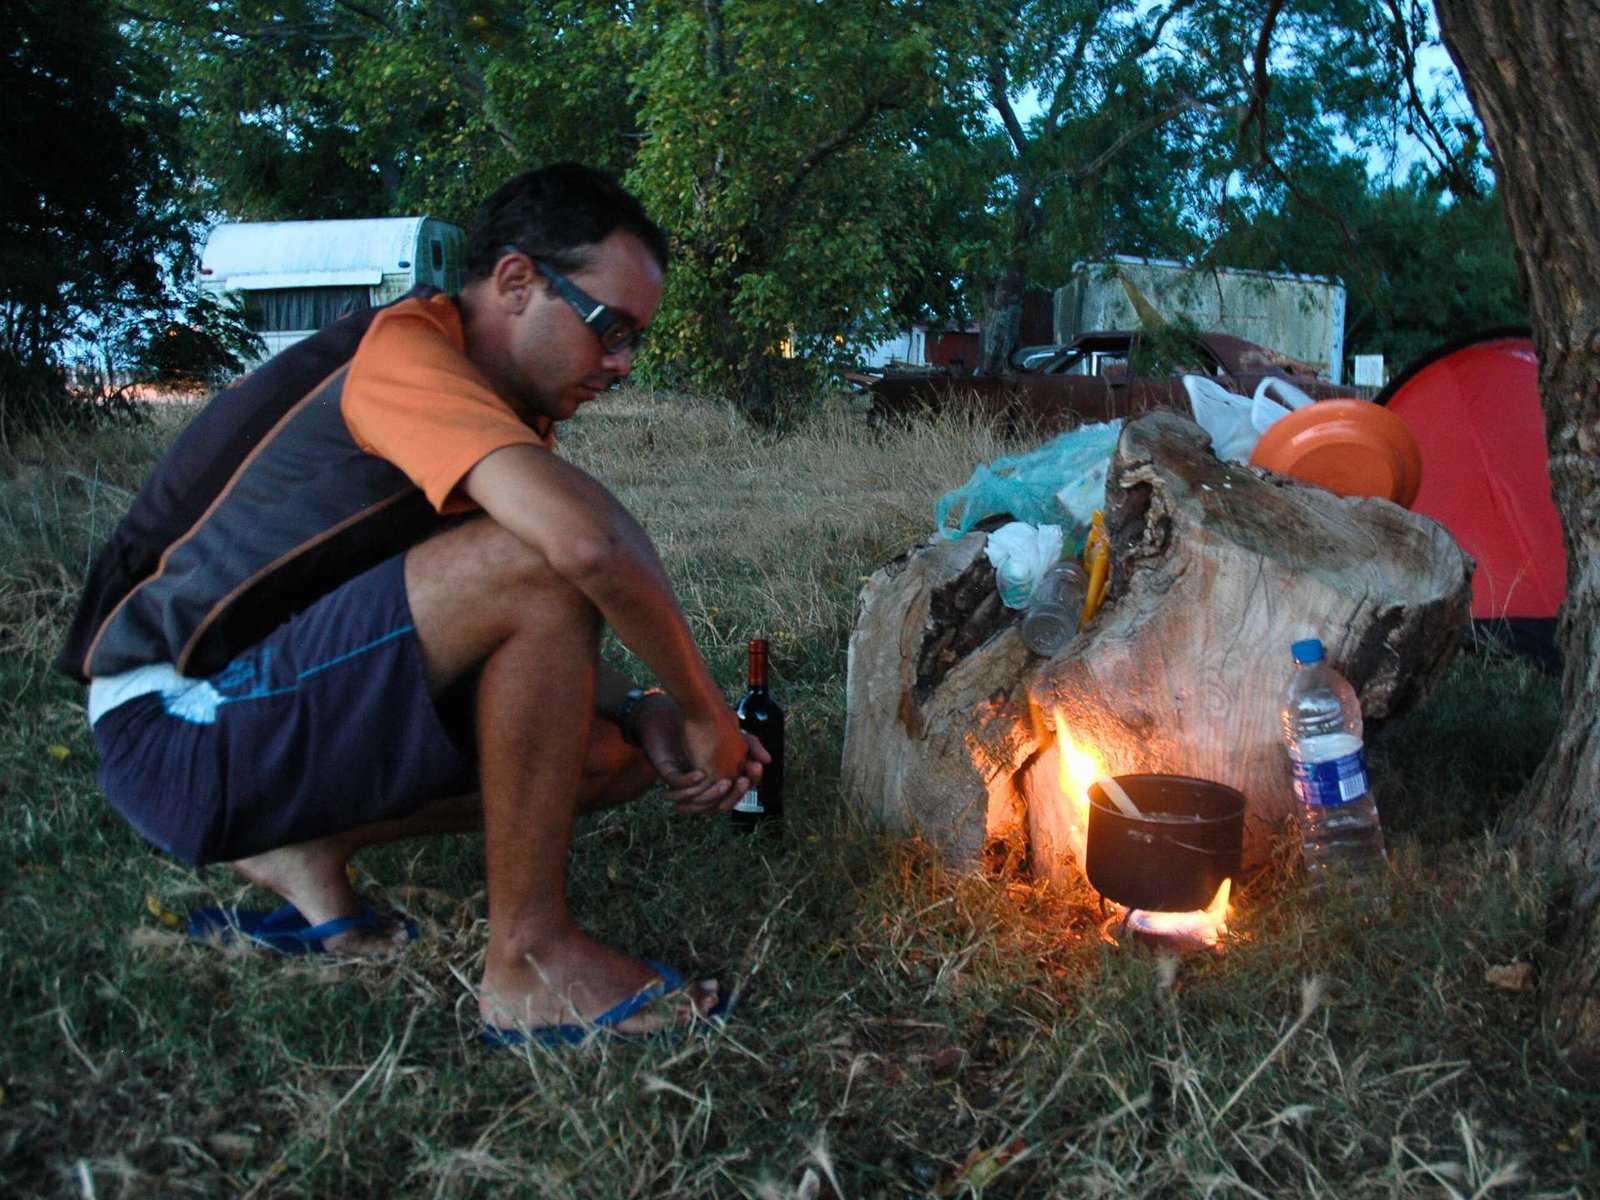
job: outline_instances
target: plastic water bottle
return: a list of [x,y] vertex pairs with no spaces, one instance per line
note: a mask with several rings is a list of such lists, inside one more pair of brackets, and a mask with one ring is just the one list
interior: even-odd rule
[[1292,653],[1296,666],[1281,709],[1282,733],[1291,764],[1301,826],[1303,861],[1313,881],[1336,872],[1386,867],[1380,819],[1369,789],[1360,705],[1353,688],[1327,661],[1321,640],[1309,639],[1293,643]]
[[1081,565],[1070,558],[1056,564],[1049,569],[1034,592],[1021,625],[1020,634],[1024,642],[1035,653],[1044,656],[1053,655],[1077,633],[1087,593],[1088,579]]

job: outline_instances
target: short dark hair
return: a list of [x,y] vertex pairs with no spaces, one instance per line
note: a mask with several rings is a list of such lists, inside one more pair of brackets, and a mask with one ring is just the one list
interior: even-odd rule
[[578,270],[588,262],[592,248],[618,229],[634,234],[645,244],[664,271],[669,263],[669,245],[664,231],[648,217],[639,201],[608,172],[566,161],[525,172],[500,187],[479,209],[468,232],[466,247],[466,277],[469,282],[488,277],[511,244],[563,271]]

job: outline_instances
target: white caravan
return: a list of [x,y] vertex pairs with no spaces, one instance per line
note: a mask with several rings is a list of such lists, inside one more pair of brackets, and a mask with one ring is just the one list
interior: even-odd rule
[[262,337],[269,357],[348,312],[394,300],[418,284],[429,284],[447,292],[457,292],[463,283],[465,234],[461,228],[429,216],[366,219],[231,223],[217,225],[208,236],[200,260],[201,287],[210,292],[243,294],[247,323]]

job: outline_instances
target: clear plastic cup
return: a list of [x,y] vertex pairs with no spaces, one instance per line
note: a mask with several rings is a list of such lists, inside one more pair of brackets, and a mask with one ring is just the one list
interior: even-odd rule
[[1050,656],[1060,650],[1077,632],[1087,594],[1088,578],[1081,565],[1076,560],[1064,560],[1047,571],[1033,594],[1021,625],[1021,636],[1030,650],[1042,656]]

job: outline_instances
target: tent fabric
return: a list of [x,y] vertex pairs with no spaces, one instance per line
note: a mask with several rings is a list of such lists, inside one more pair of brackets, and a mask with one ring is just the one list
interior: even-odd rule
[[1472,612],[1475,619],[1554,618],[1566,594],[1566,557],[1560,520],[1553,502],[1544,419],[1538,386],[1538,360],[1530,337],[1521,332],[1488,334],[1443,348],[1409,368],[1375,398],[1404,420],[1418,441],[1423,457],[1423,481],[1412,509],[1442,523],[1477,564],[1473,582]]

